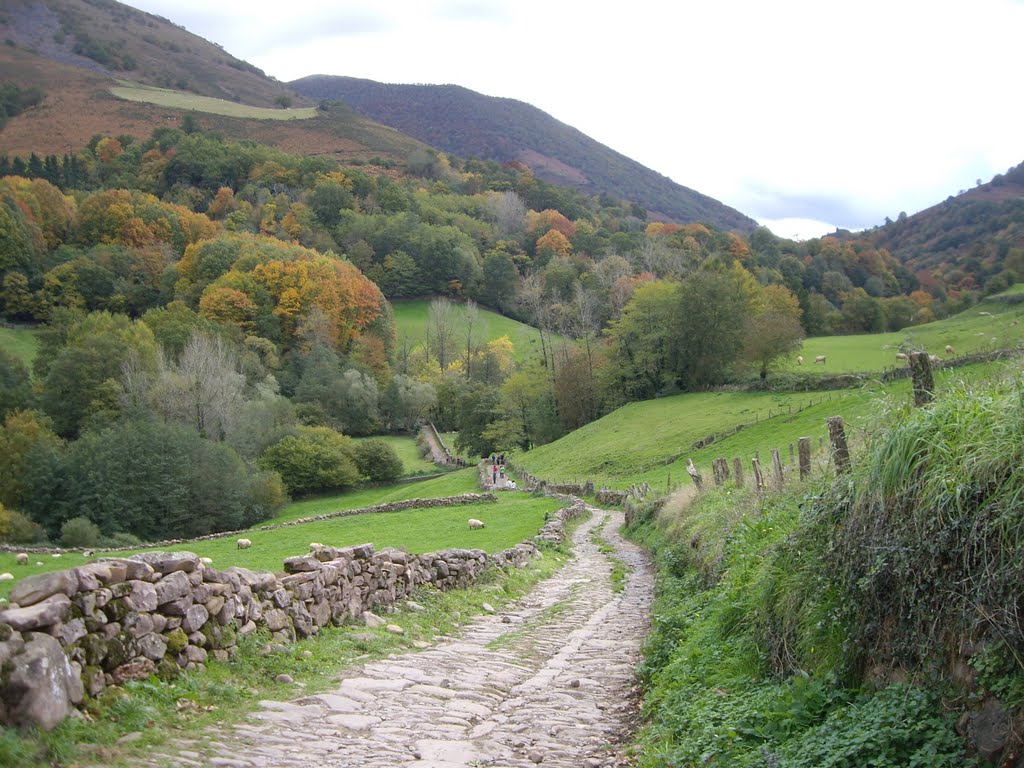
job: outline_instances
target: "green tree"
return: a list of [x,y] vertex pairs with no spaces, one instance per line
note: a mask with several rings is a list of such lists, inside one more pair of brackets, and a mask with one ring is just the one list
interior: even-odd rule
[[383,482],[394,480],[402,476],[404,469],[402,462],[392,446],[382,440],[371,439],[359,442],[356,447],[356,463],[361,475],[372,481]]
[[33,408],[34,399],[29,372],[24,363],[18,358],[4,350],[0,349],[0,420],[15,411]]
[[263,452],[258,461],[261,467],[278,473],[290,493],[300,494],[331,490],[341,490],[357,483],[360,475],[356,459],[355,444],[353,440],[327,427],[298,427],[298,434],[286,437]]
[[486,253],[483,263],[483,274],[482,291],[480,297],[481,302],[496,309],[507,311],[515,307],[515,299],[518,282],[518,273],[515,265],[510,255],[503,251],[493,250]]
[[140,418],[123,420],[105,430],[87,432],[70,446],[64,468],[69,483],[65,495],[47,524],[55,532],[68,517],[83,515],[96,522],[105,533],[124,530],[149,541],[173,537],[192,537],[220,530],[239,529],[259,521],[271,512],[255,503],[251,473],[231,447],[206,440],[187,427]]
[[420,382],[405,374],[396,374],[381,395],[381,415],[386,425],[393,429],[412,431],[419,420],[424,417],[437,404],[437,396],[434,386],[425,382]]
[[0,433],[0,501],[9,507],[23,510],[32,493],[31,485],[26,482],[34,463],[53,463],[43,460],[47,456],[55,456],[62,450],[62,443],[53,431],[51,421],[37,411],[14,411],[6,414]]
[[674,342],[673,328],[681,297],[680,285],[666,281],[652,281],[638,285],[618,320],[610,322],[607,332],[610,340],[609,363],[604,372],[608,380],[607,388],[612,402],[651,398],[672,380],[671,355]]
[[757,287],[751,276],[741,266],[726,270],[703,269],[694,273],[682,283],[674,323],[674,342],[676,350],[676,369],[681,383],[686,389],[695,390],[724,382],[731,366],[739,359],[742,348],[745,319],[752,310]]
[[110,386],[118,386],[124,363],[132,356],[146,369],[155,369],[157,350],[152,333],[141,321],[133,321],[125,316],[93,312],[68,328],[66,343],[57,353],[49,366],[43,383],[41,402],[44,411],[53,419],[56,432],[62,436],[75,437],[89,417],[102,415],[110,403]]

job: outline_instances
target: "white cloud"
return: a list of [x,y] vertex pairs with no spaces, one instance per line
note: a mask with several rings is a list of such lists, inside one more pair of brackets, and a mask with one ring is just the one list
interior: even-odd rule
[[[1019,128],[1024,121],[1024,100],[1017,98],[1018,33],[1024,26],[1024,4],[1007,0],[976,0],[970,4],[945,0],[868,0],[826,3],[814,0],[683,2],[669,4],[647,0],[614,5],[585,2],[449,0],[398,0],[375,6],[343,0],[294,0],[285,8],[265,0],[215,5],[195,0],[135,0],[135,6],[164,15],[285,81],[313,73],[350,75],[390,82],[455,83],[491,95],[522,99],[678,182],[733,205],[754,218],[835,220],[839,227],[859,228],[926,207],[1024,160]],[[779,212],[778,202],[794,201],[791,211]]]

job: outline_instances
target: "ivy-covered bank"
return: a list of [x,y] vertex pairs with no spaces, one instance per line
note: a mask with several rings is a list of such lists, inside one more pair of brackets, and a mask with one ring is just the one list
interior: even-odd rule
[[849,474],[836,480],[827,466],[811,482],[760,496],[740,489],[715,489],[700,496],[675,496],[659,509],[652,506],[631,510],[628,531],[651,548],[659,568],[658,596],[642,669],[647,723],[637,740],[643,766],[736,766],[808,767],[1018,765],[1024,691],[1024,636],[1017,612],[1024,580],[1021,539],[1024,528],[1024,388],[1019,369],[992,383],[955,387],[927,408],[915,410],[891,405]]

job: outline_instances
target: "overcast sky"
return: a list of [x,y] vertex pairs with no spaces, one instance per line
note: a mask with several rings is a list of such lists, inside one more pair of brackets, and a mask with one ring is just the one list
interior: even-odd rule
[[345,75],[395,83],[454,83],[488,95],[521,99],[658,172],[740,210],[785,237],[810,238],[841,227],[857,231],[904,212],[913,213],[1024,161],[1024,65],[1019,44],[1024,30],[1024,0],[772,0],[632,0],[625,2],[538,0],[288,0],[128,0],[131,5],[168,18],[285,82],[310,74]]

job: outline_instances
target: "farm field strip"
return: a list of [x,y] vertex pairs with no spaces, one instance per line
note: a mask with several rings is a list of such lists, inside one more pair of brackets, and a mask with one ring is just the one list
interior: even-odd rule
[[268,120],[297,120],[315,118],[318,112],[315,107],[291,109],[270,108],[249,106],[222,99],[144,85],[127,81],[117,81],[122,84],[111,88],[110,92],[116,97],[130,101],[149,103],[164,107],[202,112],[236,118]]

